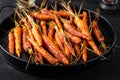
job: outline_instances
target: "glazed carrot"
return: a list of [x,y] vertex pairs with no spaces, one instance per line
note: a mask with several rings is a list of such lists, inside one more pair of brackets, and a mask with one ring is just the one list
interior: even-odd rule
[[65,55],[66,55],[69,60],[71,56],[69,48],[66,46],[64,46],[65,50]]
[[55,30],[53,26],[51,25],[49,25],[48,33],[48,37],[52,40],[54,36]]
[[54,42],[51,41],[46,35],[42,35],[43,40],[45,44],[45,45],[50,52],[61,62],[64,64],[69,64],[69,63],[68,59],[64,56],[62,52],[58,49],[54,43]]
[[91,26],[93,30],[93,32],[95,36],[99,42],[103,42],[105,40],[104,37],[101,32],[99,27],[98,26],[98,22],[94,20],[90,23],[93,24]]
[[62,51],[64,52],[64,47],[61,40],[58,35],[56,31],[55,36],[55,38],[56,42]]
[[40,24],[42,28],[43,34],[47,35],[47,32],[46,21],[41,21]]
[[82,41],[81,40],[79,37],[73,35],[66,31],[64,31],[65,33],[70,39],[73,43],[78,44]]
[[14,55],[15,45],[15,37],[13,33],[14,32],[9,32],[8,37],[8,49],[10,54]]
[[35,27],[32,27],[32,33],[34,38],[37,42],[39,45],[40,47],[42,44],[42,38],[38,27],[37,26],[33,26]]
[[85,34],[78,31],[74,28],[74,25],[70,24],[69,21],[65,21],[67,22],[64,21],[64,27],[68,32],[75,36],[85,39],[87,39],[87,36]]
[[74,44],[74,46],[77,56],[80,56],[80,44]]
[[67,46],[70,51],[70,53],[74,56],[75,56],[75,52],[71,44],[68,43],[66,39],[58,29],[57,33],[62,42],[65,46]]
[[55,22],[59,29],[62,29],[62,24],[59,18],[56,14],[54,14],[54,18]]
[[83,48],[81,52],[83,61],[86,62],[87,60],[87,51],[86,46],[87,48],[87,44],[86,40],[83,40]]
[[62,17],[69,17],[70,15],[63,10],[58,11],[45,9],[43,9],[42,8],[41,13],[48,15],[51,15],[56,14]]
[[88,26],[86,22],[86,21],[81,20],[78,16],[75,16],[74,21],[74,22],[76,25],[81,31],[83,33],[86,35],[87,35],[87,41],[88,43],[92,48],[97,55],[101,55],[101,51],[99,50],[97,46],[93,40],[89,31]]
[[19,58],[21,54],[21,41],[22,31],[21,27],[17,26],[14,28],[15,41],[15,46],[16,54]]
[[28,49],[32,49],[32,45],[30,43],[27,39],[28,33],[27,27],[26,26],[22,26],[22,30],[23,32],[22,37],[22,41],[23,49],[27,52],[30,50]]
[[40,64],[44,64],[42,54],[41,56],[41,52],[40,54],[34,47],[34,56],[36,64],[38,61]]
[[37,19],[42,20],[54,20],[54,17],[53,17],[49,15],[44,14],[39,12],[34,12],[30,14],[32,15],[31,16]]
[[27,38],[34,47],[40,54],[41,52],[41,54],[50,64],[57,65],[59,64],[58,60],[54,57],[41,46],[41,48],[38,44],[38,43],[29,37],[27,35]]

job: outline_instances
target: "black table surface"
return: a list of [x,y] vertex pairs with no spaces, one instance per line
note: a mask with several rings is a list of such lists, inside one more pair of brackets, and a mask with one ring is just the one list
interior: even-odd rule
[[[114,53],[113,54],[117,57],[113,57],[113,59],[108,62],[103,64],[96,68],[87,72],[85,72],[81,74],[76,74],[76,76],[69,76],[69,74],[68,72],[68,76],[67,76],[63,78],[56,78],[52,77],[52,78],[49,77],[35,76],[24,73],[15,69],[10,65],[6,62],[4,56],[0,54],[0,80],[69,80],[67,79],[72,80],[88,80],[86,79],[93,80],[120,80],[120,48],[119,50],[120,38],[119,36],[120,32],[120,9],[116,14],[112,14],[104,13],[100,14],[110,21],[117,33],[118,35],[116,48],[117,46],[119,47],[115,49]],[[91,9],[89,10],[94,10],[98,7],[99,7],[100,0],[84,0],[84,4],[83,7],[86,8]],[[1,12],[0,13],[0,23],[9,15],[7,14],[11,14],[12,12],[11,8],[9,9],[5,9]],[[5,5],[12,4],[13,4],[17,1],[13,0],[0,0],[0,8]],[[79,5],[81,0],[72,0],[74,1],[73,4],[78,5]],[[119,5],[120,7],[120,3],[119,1]]]

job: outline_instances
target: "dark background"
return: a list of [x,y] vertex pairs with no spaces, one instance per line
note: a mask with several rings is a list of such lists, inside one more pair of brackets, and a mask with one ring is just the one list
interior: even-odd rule
[[[117,14],[112,14],[104,13],[100,14],[110,21],[116,31],[116,32],[118,35],[116,46],[116,48],[113,54],[114,54],[115,58],[114,56],[109,62],[105,63],[94,69],[87,72],[81,73],[83,74],[78,74],[75,76],[69,76],[69,75],[63,78],[50,78],[49,76],[49,78],[38,76],[40,77],[36,76],[33,76],[19,71],[15,69],[6,62],[4,56],[3,57],[0,53],[0,80],[62,80],[60,79],[65,80],[88,80],[86,79],[93,80],[120,80],[120,48],[119,50],[120,38],[119,36],[120,32],[120,10],[119,10],[115,13]],[[86,8],[91,9],[89,10],[94,10],[98,7],[99,7],[100,0],[84,0],[84,4],[83,7]],[[13,12],[13,9],[9,8],[6,8],[0,12],[0,23],[10,14]],[[0,0],[0,9],[3,6],[13,4],[17,1],[13,0]],[[73,5],[79,5],[81,0],[73,0]],[[119,5],[120,7],[120,3],[119,1]],[[53,1],[55,0],[51,0]]]

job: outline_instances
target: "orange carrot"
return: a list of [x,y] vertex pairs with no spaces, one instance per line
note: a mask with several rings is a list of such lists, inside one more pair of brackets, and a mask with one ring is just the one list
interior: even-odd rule
[[60,39],[56,31],[55,36],[55,38],[56,42],[62,51],[64,52],[64,47],[61,40]]
[[48,33],[48,37],[52,40],[54,36],[55,30],[53,26],[51,25],[49,25]]
[[54,20],[54,17],[53,17],[49,15],[44,14],[39,12],[34,12],[30,14],[32,15],[31,16],[37,19],[42,20]]
[[74,46],[77,56],[80,56],[80,44],[74,44]]
[[40,47],[42,44],[42,38],[38,27],[37,26],[33,26],[35,27],[32,27],[32,33],[34,37],[34,38],[37,42],[39,45]]
[[103,42],[105,40],[104,37],[101,32],[99,27],[98,26],[98,22],[94,20],[93,20],[91,24],[93,25],[91,25],[93,29],[93,32],[95,36],[99,42]]
[[41,54],[50,64],[57,65],[59,64],[58,60],[54,57],[41,46],[41,48],[38,44],[38,43],[29,37],[27,37],[27,38],[34,47],[40,54],[41,52]]
[[83,61],[86,62],[87,60],[87,51],[86,46],[87,48],[87,44],[86,40],[83,40],[83,46],[82,53],[81,51]]
[[13,56],[14,55],[15,45],[15,37],[13,33],[14,32],[10,32],[8,35],[8,44],[9,54],[10,52]]
[[40,62],[40,64],[44,64],[42,54],[41,56],[41,52],[40,54],[34,47],[34,56],[36,64],[38,62]]
[[27,39],[28,33],[27,27],[26,26],[22,26],[22,30],[23,32],[22,37],[22,41],[23,49],[27,52],[30,50],[28,49],[32,49],[32,45],[30,43]]
[[70,53],[74,56],[75,56],[75,52],[71,44],[68,43],[66,39],[58,29],[57,33],[62,42],[65,46],[67,46],[70,51]]
[[44,43],[45,43],[45,45],[50,52],[61,62],[65,64],[69,64],[69,61],[68,60],[59,49],[60,48],[57,48],[55,44],[53,44],[55,43],[51,41],[46,35],[42,35]]
[[46,21],[41,21],[40,24],[42,28],[43,34],[47,35],[47,32]]
[[82,41],[81,40],[79,37],[73,35],[66,31],[64,31],[65,33],[70,39],[73,43],[78,44]]
[[21,27],[17,26],[14,28],[15,41],[15,48],[17,56],[20,57],[21,53],[21,41],[22,31]]
[[70,15],[63,10],[58,11],[52,10],[43,9],[42,8],[41,13],[48,15],[51,15],[56,14],[62,17],[69,17]]
[[69,48],[66,46],[64,46],[65,50],[65,55],[66,55],[69,60],[71,56]]

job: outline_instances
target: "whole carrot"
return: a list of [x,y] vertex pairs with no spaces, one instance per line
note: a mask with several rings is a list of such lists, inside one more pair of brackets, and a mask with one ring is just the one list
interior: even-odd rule
[[74,56],[75,56],[75,52],[73,47],[72,46],[66,39],[58,29],[57,33],[59,37],[64,45],[65,46],[67,46],[70,51],[70,53]]
[[21,27],[17,26],[14,28],[15,41],[15,46],[16,54],[19,58],[21,54],[21,41],[22,31]]
[[98,22],[94,20],[90,23],[93,24],[91,26],[93,30],[93,32],[95,36],[99,42],[103,42],[105,40],[104,37],[101,32],[99,27],[98,26]]
[[66,31],[64,31],[65,33],[70,39],[73,43],[78,44],[82,41],[81,40],[79,37],[73,35]]
[[39,12],[32,12],[31,15],[33,17],[40,20],[54,20],[54,17],[53,17],[49,15],[44,14]]
[[69,17],[70,15],[63,10],[58,11],[52,10],[42,9],[41,12],[42,13],[50,15],[52,14],[56,14],[62,17]]
[[45,35],[42,35],[44,43],[45,43],[45,45],[48,49],[58,60],[64,64],[69,64],[69,61],[68,60],[59,49],[60,48],[56,48],[58,47]]
[[40,54],[41,52],[41,54],[50,64],[57,65],[59,64],[59,61],[48,52],[41,46],[41,48],[38,44],[38,43],[29,37],[27,37],[27,38],[34,47]]
[[38,61],[40,64],[44,64],[42,54],[41,56],[41,52],[40,54],[34,47],[34,55],[33,53],[35,60],[36,64]]
[[86,40],[83,40],[83,48],[81,52],[83,61],[86,62],[87,60],[87,51],[86,46],[87,48],[87,44]]
[[15,45],[15,37],[13,33],[14,32],[9,32],[8,37],[8,49],[10,54],[14,55]]
[[51,25],[49,25],[48,32],[48,37],[52,40],[54,36],[55,32],[55,30],[53,26]]
[[62,51],[64,52],[64,47],[61,40],[58,35],[56,31],[55,36],[55,38],[56,42]]
[[32,49],[32,45],[31,44],[28,40],[27,38],[28,34],[28,31],[26,26],[22,26],[22,32],[23,30],[22,37],[22,41],[23,49],[27,52],[29,52],[29,49]]
[[42,37],[38,27],[37,26],[33,26],[35,27],[32,27],[32,33],[35,40],[36,40],[40,47],[42,44]]
[[43,21],[43,19],[40,23],[40,24],[42,28],[43,34],[47,35],[47,32],[46,21]]

